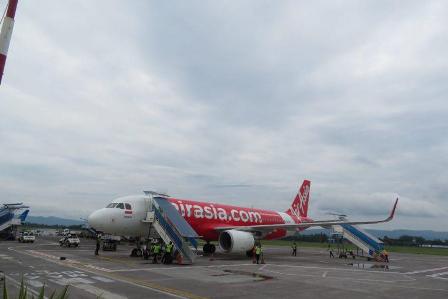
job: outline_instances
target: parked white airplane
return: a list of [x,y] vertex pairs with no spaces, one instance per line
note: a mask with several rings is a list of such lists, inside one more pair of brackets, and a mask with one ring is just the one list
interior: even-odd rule
[[[333,225],[356,224],[372,224],[390,221],[394,215],[398,200],[395,203],[390,215],[385,220],[365,221],[347,221],[346,219],[314,221],[307,214],[310,189],[310,181],[305,180],[302,185],[290,208],[284,212],[266,210],[226,205],[173,198],[165,195],[157,195],[165,198],[179,213],[188,223],[201,239],[208,243],[204,246],[204,252],[214,252],[216,248],[210,241],[218,241],[220,247],[226,252],[243,252],[251,250],[254,245],[255,240],[262,240],[277,239],[293,235],[297,232],[313,226],[320,226],[329,227]],[[118,198],[114,200],[106,207],[93,212],[88,218],[89,225],[96,230],[109,234],[142,238],[148,237],[149,231],[149,224],[143,220],[147,217],[147,212],[152,210],[154,203],[152,196],[139,195]]]

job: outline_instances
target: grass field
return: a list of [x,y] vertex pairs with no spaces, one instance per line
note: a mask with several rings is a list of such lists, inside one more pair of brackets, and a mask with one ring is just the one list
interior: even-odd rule
[[[405,246],[386,246],[386,250],[390,252],[406,253],[415,254],[435,255],[444,256],[448,256],[448,249],[440,248],[413,247]],[[328,248],[328,243],[310,242],[297,242],[297,246],[300,248]],[[266,246],[292,246],[292,241],[274,240],[272,241],[263,241],[262,244]],[[349,250],[356,250],[356,247],[350,244],[344,244],[344,247]],[[334,249],[337,246],[332,245]]]

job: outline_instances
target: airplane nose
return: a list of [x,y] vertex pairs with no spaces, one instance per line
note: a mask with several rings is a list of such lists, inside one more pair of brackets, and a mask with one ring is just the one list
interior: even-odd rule
[[95,211],[88,216],[88,222],[89,226],[97,230],[99,230],[101,225],[101,214],[100,210],[96,210],[98,211]]

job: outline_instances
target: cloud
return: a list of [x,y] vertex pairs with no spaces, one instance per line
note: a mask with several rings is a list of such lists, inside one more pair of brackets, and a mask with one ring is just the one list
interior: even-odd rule
[[0,98],[0,195],[3,201],[26,201],[35,213],[85,217],[90,211],[103,206],[115,196],[138,193],[146,189],[162,190],[173,196],[283,210],[288,208],[303,178],[312,179],[310,214],[323,218],[326,210],[337,210],[361,218],[386,216],[396,195],[401,198],[397,219],[386,227],[437,228],[447,220],[446,184],[448,160],[446,85],[448,60],[446,38],[448,5],[442,1],[410,1],[405,4],[375,1],[337,3],[297,1],[277,3],[246,1],[221,3],[136,1],[131,5],[117,1],[41,1],[37,2],[20,2]]

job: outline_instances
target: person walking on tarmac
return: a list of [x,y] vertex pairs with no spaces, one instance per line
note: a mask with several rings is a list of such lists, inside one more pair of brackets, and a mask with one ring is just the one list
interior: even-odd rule
[[388,252],[385,250],[384,249],[382,253],[384,257],[384,261],[387,263],[389,263],[389,261]]
[[166,245],[165,252],[162,258],[162,263],[165,264],[171,264],[172,260],[172,254],[173,244],[170,240],[170,243]]
[[262,250],[261,244],[257,244],[255,248],[256,263],[259,264],[259,261],[263,251]]
[[297,256],[297,245],[295,241],[294,240],[292,247],[292,256]]
[[157,258],[158,260],[158,256],[160,252],[161,247],[159,243],[158,242],[154,244],[153,249],[153,263],[156,264],[158,263]]
[[101,236],[102,235],[98,234],[96,239],[96,243],[95,254],[97,257],[99,254],[100,244],[101,240]]

